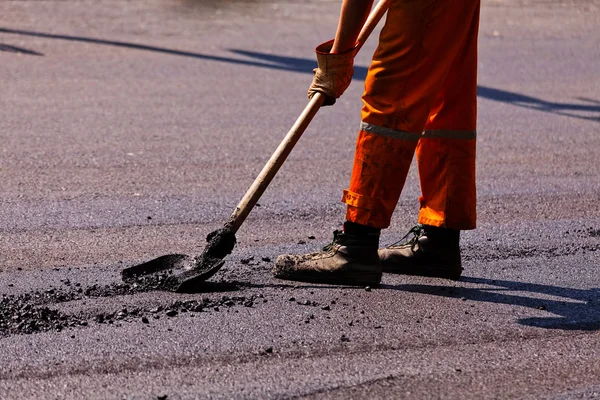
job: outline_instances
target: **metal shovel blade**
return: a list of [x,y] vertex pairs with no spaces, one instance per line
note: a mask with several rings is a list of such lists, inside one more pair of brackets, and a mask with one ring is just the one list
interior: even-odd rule
[[224,260],[216,258],[208,260],[205,259],[200,262],[199,257],[192,257],[182,254],[168,254],[151,260],[122,270],[122,277],[123,281],[131,284],[135,284],[144,289],[153,290],[162,290],[178,292],[192,292],[201,290],[202,283],[214,275],[224,264]]
[[165,272],[170,270],[185,269],[190,266],[190,257],[184,254],[168,254],[156,258],[146,262],[123,269],[121,273],[123,280],[130,281],[141,276],[145,276],[156,273]]
[[207,246],[200,255],[193,257],[183,254],[172,254],[164,255],[146,262],[122,270],[122,278],[126,283],[135,284],[145,290],[164,290],[178,292],[202,292],[202,283],[214,275],[224,264],[224,258],[233,251],[236,241],[234,232],[227,225],[221,229],[211,232],[207,237]]

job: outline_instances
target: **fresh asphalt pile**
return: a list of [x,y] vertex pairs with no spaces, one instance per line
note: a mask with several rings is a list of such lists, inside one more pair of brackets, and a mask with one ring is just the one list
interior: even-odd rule
[[66,315],[56,310],[51,309],[38,303],[46,298],[46,293],[37,292],[34,294],[29,294],[17,296],[4,296],[0,301],[0,337],[18,334],[28,334],[47,331],[60,331],[68,327],[83,326],[88,325],[86,321],[80,318]]
[[[221,306],[226,308],[237,306],[252,307],[258,301],[266,302],[262,295],[240,296],[222,296],[213,299],[203,296],[197,299],[183,301],[177,300],[170,303],[157,305],[150,307],[126,308],[91,314],[82,313],[77,315],[65,313],[53,308],[53,305],[91,298],[109,297],[131,295],[156,289],[156,282],[150,282],[146,284],[128,284],[114,283],[107,285],[92,285],[84,288],[79,283],[72,284],[69,279],[61,280],[65,288],[58,288],[52,287],[44,291],[35,291],[17,295],[3,295],[0,301],[0,337],[51,331],[61,331],[68,328],[85,327],[93,323],[102,324],[112,324],[118,321],[140,321],[147,324],[153,319],[159,319],[163,316],[168,317],[174,317],[182,313],[196,313],[206,311],[220,311]],[[235,291],[238,287],[237,283],[210,283],[206,282],[203,288],[205,292],[222,292]]]

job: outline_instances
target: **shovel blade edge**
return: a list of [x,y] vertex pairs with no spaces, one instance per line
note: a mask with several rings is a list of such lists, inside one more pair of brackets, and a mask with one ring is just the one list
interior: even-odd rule
[[187,255],[181,254],[168,254],[153,259],[124,269],[121,272],[123,280],[133,279],[136,277],[153,274],[155,273],[172,269],[179,269],[184,268],[192,262],[192,258]]

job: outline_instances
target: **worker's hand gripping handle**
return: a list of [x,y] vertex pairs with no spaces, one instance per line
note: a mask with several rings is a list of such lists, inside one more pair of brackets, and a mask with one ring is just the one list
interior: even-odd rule
[[[311,121],[325,101],[325,96],[320,93],[316,93],[310,101],[268,161],[260,173],[239,203],[226,226],[234,233],[237,231],[260,198],[276,174]],[[380,0],[372,10],[357,39],[358,45],[356,52],[358,52],[383,16],[389,7],[391,0]]]

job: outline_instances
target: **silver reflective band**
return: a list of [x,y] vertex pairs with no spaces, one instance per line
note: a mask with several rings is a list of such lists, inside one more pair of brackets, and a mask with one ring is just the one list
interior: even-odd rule
[[477,136],[476,131],[454,130],[428,130],[423,133],[422,138],[437,138],[456,139],[471,140],[476,139]]
[[406,132],[370,124],[365,122],[361,122],[360,129],[363,131],[380,135],[396,139],[411,141],[418,141],[421,136],[421,134]]

